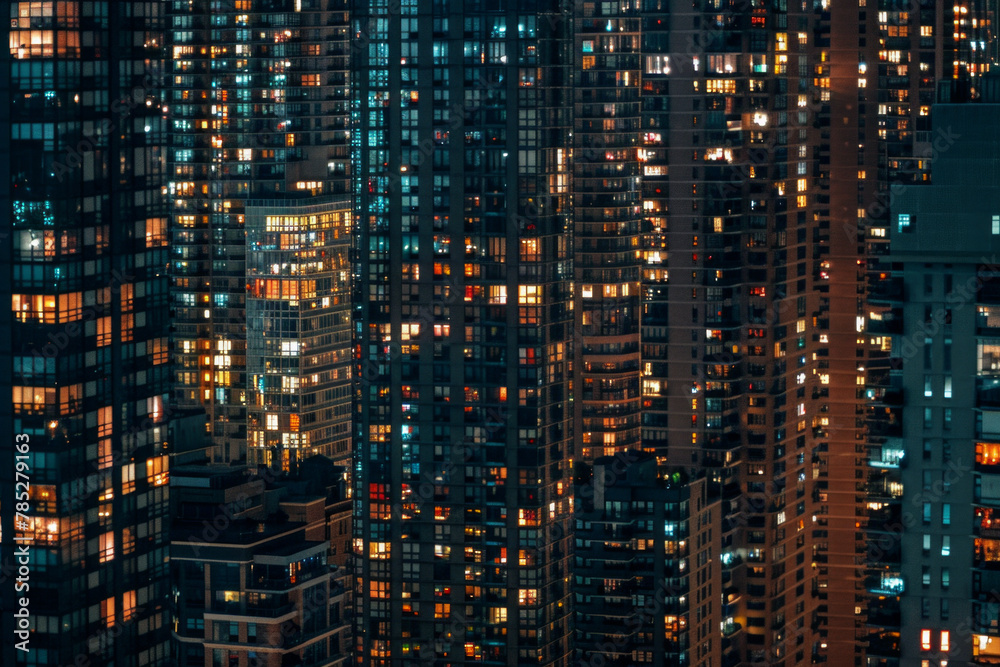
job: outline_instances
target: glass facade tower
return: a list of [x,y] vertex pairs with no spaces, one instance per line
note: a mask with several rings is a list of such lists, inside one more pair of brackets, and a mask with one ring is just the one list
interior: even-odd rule
[[[3,590],[3,665],[91,664],[96,666],[167,665],[168,653],[168,420],[173,410],[169,400],[167,292],[167,212],[161,193],[165,164],[165,103],[161,94],[164,57],[164,2],[8,2],[7,42],[0,83],[5,101],[2,131],[3,177],[0,189],[5,225],[0,242],[0,290],[11,310],[6,318],[0,400],[4,410],[2,527],[3,543],[27,549],[27,586],[17,594],[6,575]],[[27,598],[31,632],[27,653],[14,650],[12,595]],[[21,470],[29,479],[27,511],[14,504],[14,442],[28,445]]]
[[448,2],[444,0],[358,1],[352,7],[355,58],[352,109],[357,129],[353,146],[358,241],[356,347],[359,381],[356,421],[355,551],[362,555],[357,609],[358,665],[448,664],[569,665],[570,602],[569,539],[572,496],[570,370],[572,357],[571,170],[571,14],[557,2]]
[[347,466],[350,460],[351,381],[349,252],[351,241],[350,211],[334,202],[311,201],[294,207],[281,202],[250,201],[247,207],[247,320],[248,426],[250,463],[261,463],[276,469],[289,470],[313,454],[321,454]]
[[170,178],[167,191],[173,206],[171,273],[175,320],[176,400],[183,406],[205,406],[214,462],[262,460],[263,454],[248,451],[248,404],[255,398],[248,394],[247,355],[247,200],[281,200],[290,206],[316,196],[337,197],[330,211],[346,211],[348,166],[346,8],[339,3],[322,3],[318,0],[232,1],[170,2],[172,64]]

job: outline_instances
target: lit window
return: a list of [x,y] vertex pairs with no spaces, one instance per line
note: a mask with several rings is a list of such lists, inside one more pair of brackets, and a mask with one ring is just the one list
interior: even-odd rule
[[132,492],[135,490],[135,463],[129,463],[122,467],[122,491],[124,495]]
[[99,541],[99,562],[104,563],[113,560],[114,556],[114,533],[109,533],[100,534]]
[[946,630],[942,630],[940,634],[940,652],[948,652],[950,649],[950,632]]
[[108,628],[114,627],[116,621],[115,618],[115,601],[114,597],[110,597],[100,602],[100,618],[104,620]]
[[931,629],[921,629],[921,649],[927,651],[931,650]]
[[541,295],[542,289],[540,286],[532,285],[520,285],[518,288],[520,305],[536,305],[541,303]]
[[135,614],[136,610],[136,591],[134,590],[124,591],[123,598],[123,622],[127,622],[131,620]]
[[506,290],[506,285],[489,285],[489,303],[495,305],[502,305],[506,304],[507,297]]
[[420,323],[403,323],[401,326],[401,341],[409,341],[419,339],[420,331]]
[[150,485],[155,486],[162,486],[168,483],[169,475],[169,462],[167,456],[159,456],[147,460],[146,463],[147,472],[146,476]]
[[897,215],[897,221],[898,231],[901,233],[911,232],[913,227],[913,219],[910,213],[901,213]]

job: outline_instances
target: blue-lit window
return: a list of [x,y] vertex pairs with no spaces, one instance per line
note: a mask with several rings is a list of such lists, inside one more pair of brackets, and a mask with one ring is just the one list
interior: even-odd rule
[[898,572],[888,572],[886,573],[881,573],[880,589],[890,594],[899,594],[905,591],[905,586],[904,581]]
[[1000,215],[992,215],[991,228],[992,235],[1000,235]]
[[900,233],[904,233],[913,231],[914,220],[912,215],[907,213],[901,213],[897,215],[897,220],[898,230]]
[[417,257],[419,254],[419,237],[415,235],[403,235],[402,241],[403,243],[403,249],[404,257]]

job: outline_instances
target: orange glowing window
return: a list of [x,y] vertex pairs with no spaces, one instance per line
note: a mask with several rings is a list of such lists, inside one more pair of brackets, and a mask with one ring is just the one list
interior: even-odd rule
[[1000,465],[1000,443],[980,443],[976,444],[976,462],[980,465]]

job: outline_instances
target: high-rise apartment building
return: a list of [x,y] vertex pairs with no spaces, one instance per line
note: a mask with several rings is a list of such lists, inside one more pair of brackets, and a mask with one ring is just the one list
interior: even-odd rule
[[[976,98],[980,92],[979,80],[995,63],[996,4],[983,0],[960,0],[950,4],[924,0],[907,6],[882,2],[873,7],[859,8],[859,27],[858,88],[877,86],[874,97],[869,93],[865,112],[878,122],[879,152],[876,175],[866,166],[859,179],[870,181],[877,177],[879,195],[862,206],[872,255],[884,254],[887,225],[885,213],[891,201],[891,186],[929,181],[935,138],[931,130],[931,107],[935,100],[938,81],[958,81],[964,98]],[[877,52],[871,52],[876,36],[878,45]],[[852,53],[843,53],[845,63]]]
[[639,4],[584,2],[576,9],[574,44],[575,55],[573,185],[573,260],[577,289],[574,295],[578,329],[575,344],[577,377],[574,395],[576,455],[584,460],[640,448],[640,235],[641,203],[639,150],[641,41]]
[[[345,5],[311,0],[264,2],[249,0],[171,2],[170,176],[167,193],[173,205],[171,270],[176,370],[175,395],[179,405],[205,406],[214,462],[250,461],[285,467],[316,453],[348,461],[350,394],[344,390],[350,341],[344,336],[348,305],[342,300],[345,256],[336,239],[349,233],[347,96],[347,29]],[[248,257],[247,234],[256,234],[252,257]],[[268,268],[259,264],[270,256],[274,260]],[[248,350],[248,337],[258,345]]]
[[865,493],[865,373],[885,360],[879,337],[859,332],[858,321],[866,315],[864,295],[868,263],[865,253],[866,227],[869,207],[878,200],[879,183],[886,175],[879,169],[880,127],[878,101],[883,94],[885,80],[875,75],[886,66],[880,62],[879,13],[872,8],[826,2],[819,17],[818,56],[814,69],[819,86],[816,112],[820,125],[818,173],[829,220],[825,258],[829,265],[824,319],[826,323],[826,409],[823,416],[827,440],[817,492],[826,521],[823,553],[817,555],[817,562],[827,568],[830,584],[825,593],[826,657],[833,664],[857,664],[863,653],[858,650],[869,631],[865,628],[864,535],[858,522],[863,521]]
[[871,552],[884,555],[872,569],[868,584],[882,596],[872,601],[871,617],[884,622],[879,655],[897,659],[899,664],[994,664],[1000,657],[1000,600],[996,573],[1000,555],[994,517],[1000,501],[997,467],[1000,455],[1000,422],[996,399],[997,301],[995,253],[1000,247],[1000,193],[996,179],[999,136],[994,122],[1000,107],[995,81],[985,80],[980,103],[953,104],[949,93],[933,110],[934,134],[950,138],[933,159],[931,185],[906,187],[899,192],[890,212],[890,261],[894,271],[881,282],[874,300],[884,304],[876,316],[890,325],[893,364],[884,381],[870,389],[884,418],[875,423],[887,437],[872,452],[870,465],[881,473],[882,494],[869,496]]
[[[168,420],[172,414],[168,368],[167,277],[167,210],[163,198],[166,102],[162,96],[165,24],[164,2],[12,2],[3,28],[9,47],[2,60],[3,124],[0,134],[0,197],[5,223],[0,239],[0,289],[5,307],[0,402],[4,410],[2,529],[6,559],[20,548],[3,586],[3,664],[125,666],[168,665]],[[26,611],[29,633],[14,635],[15,611]],[[15,460],[25,494],[27,508],[15,502]]]
[[[868,518],[865,578],[868,596],[866,659],[869,665],[899,659],[901,647],[900,623],[901,591],[892,573],[900,571],[903,553],[899,540],[899,505],[903,489],[893,452],[901,452],[902,406],[914,397],[899,390],[898,347],[902,324],[897,306],[902,297],[900,277],[895,275],[889,240],[894,222],[892,216],[904,184],[928,184],[947,172],[945,167],[934,166],[954,140],[947,134],[931,128],[936,90],[945,85],[948,101],[976,99],[984,93],[982,78],[994,64],[996,9],[991,3],[959,2],[950,4],[925,2],[907,8],[879,3],[877,16],[878,46],[877,155],[863,161],[859,145],[858,180],[865,180],[865,197],[858,186],[858,226],[866,244],[865,266],[869,287],[858,317],[860,336],[857,343],[867,346],[858,362],[858,381],[865,383],[864,399],[869,402],[865,416],[868,467],[864,502]],[[872,54],[866,54],[865,63],[859,63],[858,85],[875,83],[861,68],[863,64],[871,73]],[[865,152],[870,153],[871,122],[858,128],[865,131]],[[833,121],[829,126],[850,140],[850,123],[841,128]],[[849,151],[844,150],[845,172],[849,174]],[[842,224],[847,228],[850,215],[846,210]],[[837,109],[831,119],[848,115]],[[850,612],[847,599],[841,609]],[[882,583],[887,575],[894,585]],[[854,75],[845,71],[845,82]]]
[[351,382],[350,230],[350,212],[334,201],[315,198],[293,206],[281,201],[249,201],[246,210],[246,307],[247,347],[246,352],[249,460],[279,470],[291,470],[318,452],[346,466],[350,462]]
[[623,666],[647,663],[704,667],[723,664],[723,656],[733,653],[724,635],[733,635],[733,620],[723,623],[717,592],[736,583],[718,564],[718,550],[711,534],[721,526],[721,502],[706,478],[689,480],[683,471],[662,471],[651,453],[632,450],[597,458],[578,481],[573,578],[574,582],[575,640],[577,664]]
[[829,234],[817,173],[819,156],[816,24],[814,7],[788,3],[751,3],[738,7],[713,2],[700,7],[668,2],[643,4],[643,77],[644,209],[643,402],[643,448],[657,452],[663,463],[702,471],[721,493],[721,522],[714,534],[720,566],[732,583],[718,592],[727,662],[783,665],[808,664],[825,649],[820,627],[827,576],[818,556],[825,543],[822,510],[817,492],[826,440],[827,383],[825,310],[830,269],[824,254]]
[[570,372],[573,350],[571,209],[572,15],[565,3],[408,0],[398,3],[360,0],[352,4],[352,34],[357,44],[353,74],[353,161],[359,248],[356,284],[361,285],[356,326],[359,385],[356,420],[355,551],[362,555],[357,609],[359,665],[447,664],[568,665],[571,657],[570,540],[572,501]]

